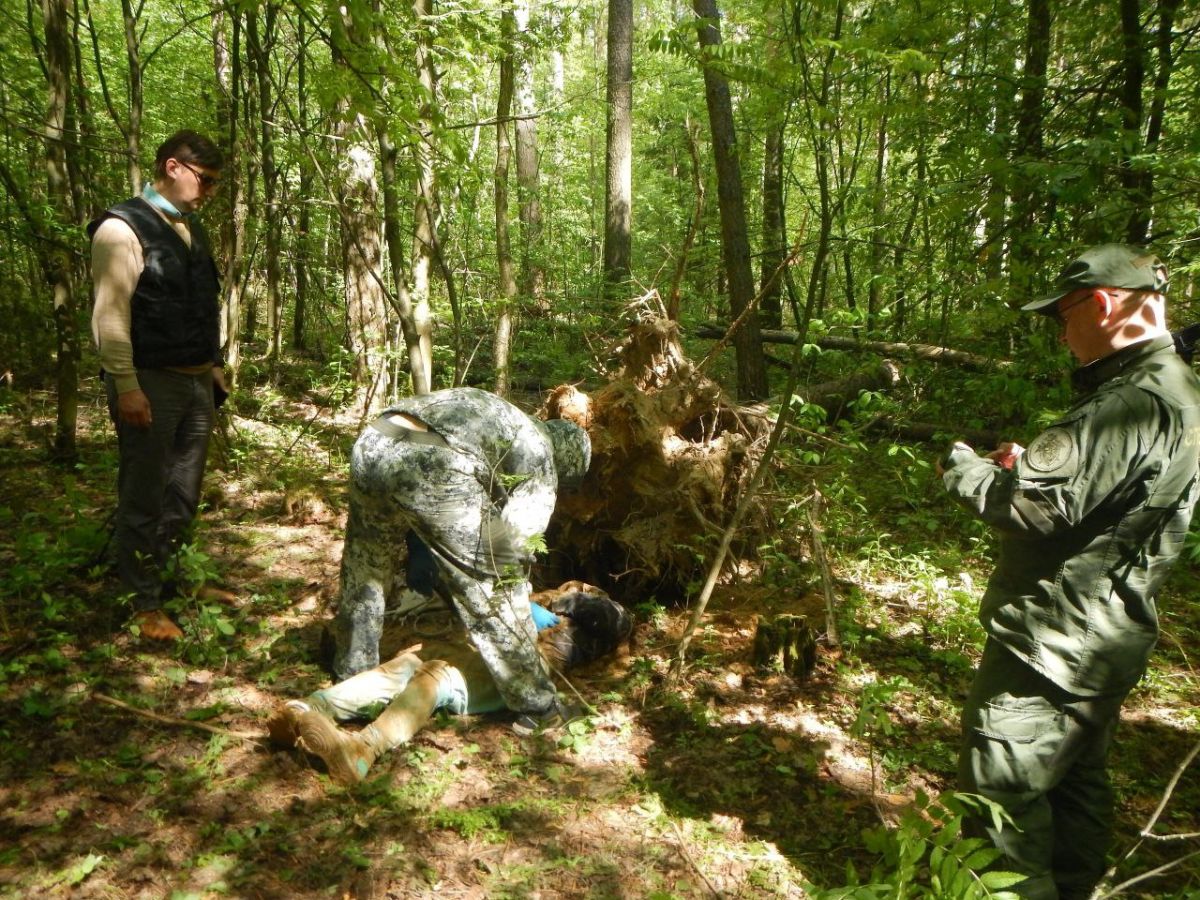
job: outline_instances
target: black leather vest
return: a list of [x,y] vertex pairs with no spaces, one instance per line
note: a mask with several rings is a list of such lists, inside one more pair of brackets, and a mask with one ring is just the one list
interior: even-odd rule
[[139,197],[115,205],[89,224],[87,230],[90,238],[105,219],[115,217],[127,223],[138,237],[143,251],[144,267],[131,300],[131,337],[134,365],[138,368],[157,368],[220,363],[219,277],[204,230],[194,218],[189,221],[192,240],[190,248],[150,205]]

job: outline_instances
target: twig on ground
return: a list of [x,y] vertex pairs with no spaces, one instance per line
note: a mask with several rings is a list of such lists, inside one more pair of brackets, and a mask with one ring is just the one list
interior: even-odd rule
[[[1139,835],[1144,838],[1151,836],[1151,832],[1162,814],[1184,772],[1200,752],[1200,743],[1197,743],[1179,765],[1176,769],[1166,787],[1158,805]],[[1133,853],[1132,849],[1127,856]]]
[[590,713],[596,712],[596,708],[585,699],[561,670],[552,667],[552,672],[563,682]]
[[822,540],[822,527],[819,520],[820,510],[823,497],[814,483],[812,498],[806,509],[813,549],[813,555],[818,564],[820,572],[826,608],[826,637],[829,644],[835,647],[841,643],[835,613],[835,602],[832,573]]
[[1142,873],[1115,886],[1105,893],[1094,892],[1092,896],[1096,900],[1102,900],[1119,895],[1126,889],[1146,880],[1156,877],[1174,868],[1192,858],[1200,856],[1200,850],[1196,850],[1184,856],[1166,863],[1146,872]]
[[1192,832],[1190,833],[1181,833],[1161,835],[1159,834],[1150,834],[1144,835],[1149,841],[1167,843],[1200,839],[1200,832]]
[[164,724],[175,726],[196,728],[211,733],[250,742],[264,744],[268,742],[265,735],[255,733],[234,731],[202,722],[167,716],[140,709],[110,696],[97,692],[93,692],[92,698],[139,716]]
[[[1200,743],[1197,743],[1179,764],[1165,788],[1158,805],[1139,834],[1139,838],[1121,858],[1121,862],[1128,861],[1147,840],[1160,841],[1173,841],[1189,839],[1199,835],[1177,835],[1159,836],[1151,833],[1165,809],[1177,786],[1184,772],[1200,752]],[[1091,894],[1091,900],[1101,900],[1118,895],[1126,888],[1164,872],[1195,856],[1200,855],[1200,851],[1195,851],[1119,884],[1102,894],[1100,886]],[[1115,863],[1106,873],[1104,877],[1105,882],[1114,876],[1117,867]]]
[[719,898],[724,896],[709,879],[689,853],[686,840],[681,830],[676,822],[672,819],[670,821],[677,837],[680,854],[703,881],[714,897]]

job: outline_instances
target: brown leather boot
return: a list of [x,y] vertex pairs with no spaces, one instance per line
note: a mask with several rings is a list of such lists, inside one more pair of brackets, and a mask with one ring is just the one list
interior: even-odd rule
[[379,753],[373,745],[377,742],[364,739],[368,732],[374,729],[373,725],[357,733],[348,732],[338,727],[331,719],[319,712],[311,709],[300,713],[296,718],[297,734],[295,745],[323,760],[330,775],[334,780],[344,784],[350,784],[363,780]]
[[331,776],[337,781],[348,784],[363,780],[375,760],[385,752],[408,741],[427,722],[439,703],[439,682],[445,677],[462,679],[453,668],[440,659],[423,664],[404,689],[372,723],[356,733],[339,728],[329,717],[314,709],[298,710],[296,700],[291,703],[297,734],[295,745],[323,759]]
[[299,719],[302,714],[311,710],[310,704],[300,700],[291,700],[280,707],[268,721],[267,726],[268,734],[271,741],[278,746],[286,748],[293,748],[299,735]]

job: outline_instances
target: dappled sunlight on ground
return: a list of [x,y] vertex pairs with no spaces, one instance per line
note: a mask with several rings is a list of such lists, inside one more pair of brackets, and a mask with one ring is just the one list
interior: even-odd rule
[[[806,682],[755,670],[751,655],[756,623],[764,615],[804,615],[817,633],[824,631],[825,598],[795,575],[806,548],[786,532],[777,537],[786,578],[742,559],[736,578],[719,588],[695,637],[682,679],[670,683],[669,668],[689,611],[642,603],[632,646],[616,657],[570,675],[562,692],[586,698],[596,713],[562,733],[520,739],[505,715],[438,719],[412,741],[377,761],[366,784],[339,788],[305,754],[210,730],[260,735],[276,705],[326,685],[320,640],[336,596],[344,507],[344,452],[356,426],[353,415],[332,422],[308,401],[278,398],[270,416],[237,420],[239,453],[210,477],[196,566],[238,597],[231,605],[190,599],[177,611],[189,637],[175,649],[147,648],[126,631],[115,581],[94,558],[111,503],[112,435],[95,403],[84,404],[80,467],[68,473],[39,461],[37,442],[44,419],[0,428],[0,478],[9,533],[0,538],[0,559],[7,576],[0,612],[4,665],[0,691],[0,895],[160,897],[215,895],[266,897],[801,897],[804,881],[842,885],[847,862],[866,875],[876,858],[863,847],[861,831],[895,820],[919,790],[934,795],[951,784],[960,703],[978,644],[971,618],[986,569],[911,558],[893,564],[834,559],[841,646],[818,642],[817,665]],[[1121,833],[1131,836],[1155,805],[1166,778],[1196,739],[1195,690],[1186,661],[1198,658],[1193,609],[1134,698],[1118,739],[1114,771],[1122,796]],[[1196,831],[1197,790],[1194,777],[1171,803],[1170,830]],[[93,692],[117,698],[133,711],[96,701]]]

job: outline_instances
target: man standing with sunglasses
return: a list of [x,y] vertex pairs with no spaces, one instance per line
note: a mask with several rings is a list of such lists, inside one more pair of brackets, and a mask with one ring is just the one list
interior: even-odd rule
[[161,607],[170,591],[172,557],[187,534],[197,509],[210,434],[214,419],[214,394],[226,396],[220,344],[219,277],[207,237],[195,216],[217,187],[224,159],[219,148],[205,136],[186,130],[173,134],[157,150],[153,182],[139,196],[113,206],[89,224],[95,302],[92,325],[103,369],[109,407],[118,434],[119,462],[116,538],[118,570],[124,588],[132,595],[135,624],[144,638],[175,641],[183,633]]
[[1004,856],[996,866],[1029,876],[1013,889],[1024,898],[1085,898],[1103,876],[1111,836],[1112,798],[1104,763],[1124,698],[1141,677],[1159,632],[1154,596],[1186,538],[1200,483],[1200,382],[1178,354],[1166,323],[1167,270],[1154,256],[1139,248],[1104,244],[1087,251],[1063,268],[1053,294],[1022,307],[1057,320],[1063,340],[1081,366],[1071,375],[1077,398],[1066,414],[1024,448],[1008,443],[984,457],[958,443],[940,460],[939,470],[950,494],[999,533],[998,560],[982,601],[980,617],[989,637],[964,710],[958,788],[986,796],[1004,807],[1013,820],[999,828],[980,822]]

